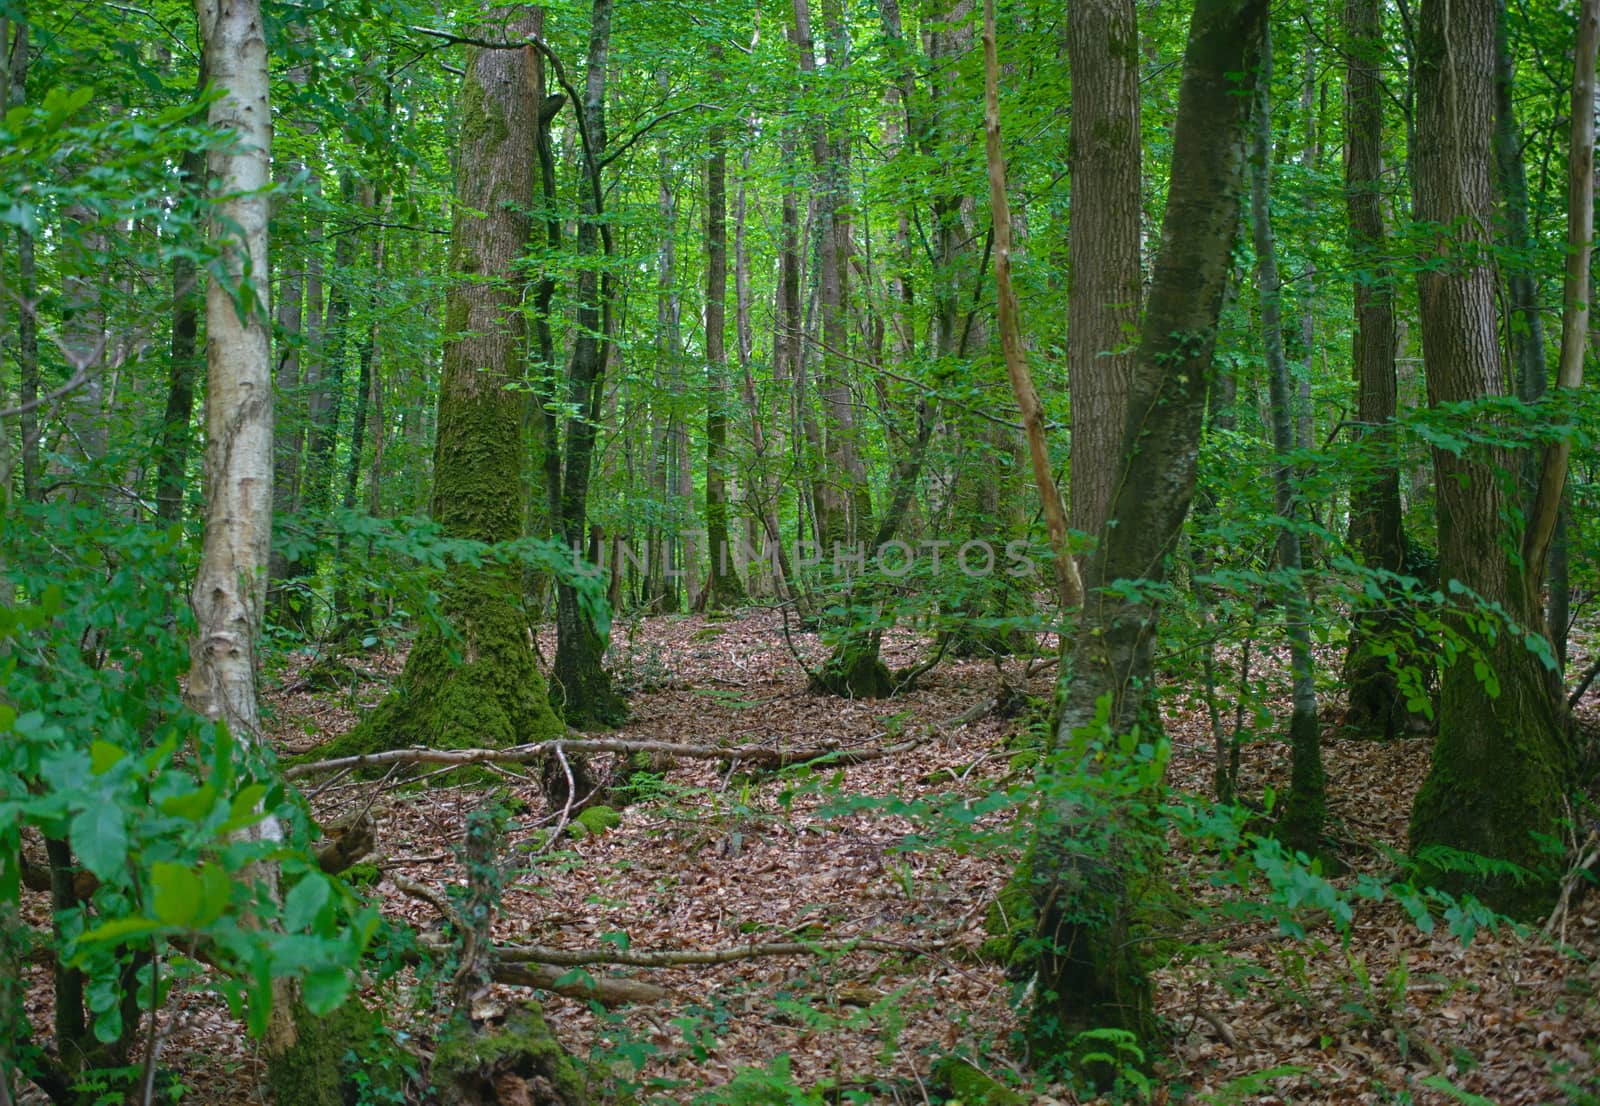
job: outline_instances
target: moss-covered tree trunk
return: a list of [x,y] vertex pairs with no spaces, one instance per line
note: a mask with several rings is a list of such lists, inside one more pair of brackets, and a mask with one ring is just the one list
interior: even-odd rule
[[[1567,766],[1562,706],[1554,696],[1539,657],[1525,645],[1524,634],[1542,630],[1537,591],[1526,586],[1521,558],[1504,530],[1519,501],[1505,478],[1516,471],[1516,457],[1506,450],[1477,445],[1460,454],[1434,449],[1439,505],[1439,574],[1464,609],[1455,625],[1482,653],[1463,652],[1442,674],[1438,734],[1429,773],[1414,802],[1410,831],[1411,848],[1426,860],[1430,846],[1443,846],[1539,871],[1548,865],[1537,836],[1558,834]],[[1513,392],[1497,341],[1495,278],[1489,263],[1493,192],[1491,178],[1497,0],[1425,0],[1419,15],[1418,153],[1415,162],[1416,216],[1433,231],[1430,260],[1418,274],[1425,373],[1430,405],[1469,402]],[[1554,886],[1548,879],[1523,880],[1474,865],[1431,871],[1450,890],[1471,892],[1502,911],[1530,918],[1546,908]],[[1512,626],[1487,616],[1471,596],[1499,605]]]
[[[447,295],[446,344],[439,398],[432,498],[432,516],[450,536],[490,543],[514,540],[522,534],[520,499],[510,492],[521,484],[521,399],[506,387],[524,376],[527,355],[521,284],[514,267],[529,237],[538,96],[530,82],[528,53],[520,50],[475,50],[469,54],[463,88],[451,254],[453,282]],[[520,576],[501,567],[454,570],[444,586],[443,607],[451,633],[426,627],[409,656],[397,692],[349,737],[352,748],[371,749],[417,744],[433,746],[504,745],[538,740],[561,732],[534,661],[526,618],[519,602]],[[508,39],[531,32],[534,21],[521,8],[504,11]]]
[[[1198,443],[1213,371],[1212,350],[1237,225],[1251,85],[1266,21],[1266,0],[1199,0],[1191,21],[1177,115],[1168,200],[1150,295],[1131,382],[1122,479],[1111,496],[1107,536],[1088,559],[1083,623],[1069,654],[1065,702],[1055,745],[1067,755],[1091,755],[1082,743],[1100,732],[1099,716],[1118,737],[1139,730],[1147,741],[1159,726],[1151,696],[1158,611],[1148,591],[1124,584],[1161,585],[1195,491]],[[1119,818],[1120,804],[1101,808],[1076,788],[1058,788],[1043,795],[1031,865],[1038,934],[1044,944],[1028,1028],[1042,1059],[1072,1060],[1073,1040],[1088,1029],[1124,1029],[1147,1055],[1156,1040],[1151,989],[1137,940],[1138,902],[1130,883],[1158,861],[1159,851]],[[1094,774],[1103,761],[1085,760],[1084,769]]]

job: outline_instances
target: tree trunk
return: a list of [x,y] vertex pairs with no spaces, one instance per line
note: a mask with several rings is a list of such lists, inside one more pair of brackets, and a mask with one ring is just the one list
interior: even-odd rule
[[[18,416],[23,497],[27,502],[38,502],[43,495],[37,404],[40,383],[39,366],[35,251],[34,236],[20,227],[17,234],[18,270],[17,299],[18,303],[17,358],[19,374],[18,401],[23,410]],[[13,5],[10,41],[0,44],[7,50],[8,106],[15,107],[25,103],[29,65],[29,28],[26,4]]]
[[[607,264],[612,253],[610,228],[604,221],[604,197],[601,174],[606,146],[605,96],[613,0],[593,0],[583,105],[574,105],[582,134],[581,207],[578,226],[577,331],[569,366],[567,402],[578,415],[567,421],[560,516],[562,536],[574,557],[582,556],[586,535],[586,513],[603,380],[611,346],[614,279]],[[602,663],[607,641],[581,607],[573,584],[557,581],[557,640],[551,695],[569,723],[577,727],[618,725],[626,715],[626,702],[614,689]]]
[[[342,411],[350,309],[350,275],[355,259],[356,235],[347,228],[336,237],[333,260],[333,275],[329,292],[323,336],[326,344],[318,352],[319,373],[309,397],[310,421],[306,453],[304,506],[314,516],[324,516],[333,503],[332,492],[335,482],[337,440]],[[340,173],[340,202],[347,216],[354,206],[355,182],[353,172],[346,170]],[[315,562],[308,566],[308,572],[315,572]]]
[[[272,129],[266,42],[258,0],[195,0],[205,69],[220,97],[209,106],[209,125],[234,137],[234,144],[209,152],[208,171],[220,197],[208,232],[221,258],[206,292],[207,382],[205,421],[205,532],[192,601],[197,627],[186,694],[195,710],[227,726],[240,742],[263,742],[257,696],[257,650],[265,599],[272,516],[273,406],[269,292],[264,279],[245,284],[248,274],[268,274],[269,197]],[[294,1043],[293,991],[286,985],[276,987],[265,1044],[268,1057],[284,1054]],[[247,832],[262,839],[281,838],[281,826],[269,816]],[[268,866],[261,874],[275,891],[276,871]]]
[[[725,333],[726,325],[727,258],[726,137],[721,123],[709,127],[710,156],[707,164],[706,265],[706,296],[704,312],[706,370],[706,514],[709,569],[700,609],[713,610],[741,603],[745,597],[729,543],[727,476],[729,461],[727,445],[727,417],[728,395]],[[720,67],[722,50],[714,44],[711,50],[712,65]]]
[[1068,542],[1066,519],[1050,465],[1044,434],[1042,410],[1026,361],[1015,293],[1010,280],[1011,228],[1000,127],[998,99],[998,67],[993,0],[985,0],[984,38],[987,165],[994,232],[994,265],[1002,348],[1010,382],[1022,417],[1034,474],[1052,548],[1058,600],[1064,612],[1076,608],[1082,599],[1082,585]]
[[[1503,525],[1517,504],[1500,485],[1499,473],[1515,470],[1509,451],[1475,444],[1460,455],[1435,447],[1434,462],[1439,501],[1439,578],[1501,607],[1512,624],[1496,626],[1491,640],[1470,625],[1484,615],[1472,600],[1454,626],[1481,654],[1465,652],[1443,672],[1437,738],[1429,774],[1413,803],[1410,844],[1440,885],[1454,891],[1470,891],[1498,910],[1527,918],[1546,909],[1553,887],[1536,834],[1558,835],[1566,765],[1562,721],[1537,656],[1524,645],[1522,627],[1538,627],[1538,610],[1529,600],[1521,565],[1505,550]],[[1418,287],[1428,399],[1432,405],[1477,401],[1510,393],[1497,342],[1494,276],[1487,263],[1492,199],[1490,172],[1494,116],[1495,0],[1423,0],[1420,11],[1417,152],[1415,164],[1416,219],[1433,228],[1432,261],[1419,272]],[[1435,845],[1476,854],[1541,872],[1527,882],[1469,865],[1445,867],[1427,863]]]
[[[1175,547],[1195,490],[1198,443],[1213,371],[1212,351],[1235,232],[1250,98],[1248,85],[1266,23],[1266,0],[1199,0],[1191,20],[1177,114],[1166,214],[1130,389],[1122,479],[1112,494],[1106,538],[1089,558],[1083,624],[1072,645],[1065,701],[1056,739],[1057,748],[1079,751],[1088,772],[1096,773],[1094,755],[1115,756],[1115,738],[1136,734],[1151,741],[1160,730],[1152,700],[1157,609],[1149,593],[1121,588],[1122,582],[1164,583],[1166,559]],[[1030,866],[1039,936],[1046,943],[1028,1026],[1032,1039],[1046,1055],[1068,1059],[1078,1034],[1091,1029],[1123,1028],[1147,1054],[1155,1033],[1151,989],[1136,938],[1136,898],[1128,882],[1142,867],[1149,880],[1160,850],[1127,827],[1095,825],[1072,789],[1044,797]],[[1101,736],[1101,710],[1114,737],[1104,754],[1089,753],[1086,744]],[[1093,1065],[1090,1075],[1105,1079],[1104,1065]]]
[[1068,350],[1072,454],[1070,489],[1072,528],[1100,540],[1110,500],[1121,473],[1122,442],[1140,311],[1141,140],[1138,37],[1133,0],[1075,0],[1068,8],[1067,41],[1073,88],[1069,145],[1071,174],[1069,259]]
[[[192,259],[178,255],[170,264],[173,301],[167,400],[157,452],[156,498],[158,519],[167,525],[181,520],[185,485],[195,380],[199,365],[197,353],[198,320],[201,301],[196,267]],[[201,187],[205,160],[200,153],[189,151],[181,160],[178,185],[184,190]]]
[[[1347,76],[1345,119],[1345,184],[1351,248],[1358,267],[1354,287],[1355,330],[1352,341],[1360,436],[1372,455],[1351,490],[1351,534],[1367,569],[1399,574],[1405,553],[1395,436],[1391,425],[1398,410],[1395,353],[1394,271],[1386,255],[1386,236],[1383,218],[1383,117],[1381,0],[1346,0],[1344,12]],[[1347,690],[1346,726],[1361,734],[1393,739],[1407,730],[1412,718],[1397,676],[1383,650],[1401,645],[1405,625],[1387,603],[1374,613],[1358,615],[1351,632],[1343,673]],[[1412,649],[1396,652],[1397,663],[1411,663]]]
[[1276,511],[1287,523],[1280,528],[1277,544],[1279,566],[1285,575],[1283,602],[1290,658],[1292,705],[1289,734],[1292,762],[1290,787],[1278,817],[1277,834],[1286,845],[1314,856],[1320,852],[1326,802],[1310,628],[1311,614],[1303,575],[1300,537],[1296,525],[1300,499],[1292,467],[1286,459],[1296,446],[1290,375],[1283,341],[1282,296],[1270,210],[1270,171],[1272,148],[1270,93],[1272,48],[1270,30],[1263,38],[1253,125],[1254,139],[1251,161],[1251,219],[1257,267],[1264,348],[1268,376],[1274,451],[1273,472]]
[[[527,354],[522,278],[516,264],[528,248],[538,92],[532,89],[527,51],[473,49],[468,54],[461,104],[461,147],[457,162],[450,254],[451,283],[447,292],[444,364],[439,396],[431,514],[448,535],[487,543],[512,541],[522,534],[521,502],[506,490],[520,488],[522,468],[521,398],[508,387],[525,377]],[[518,744],[557,736],[565,730],[551,711],[529,640],[527,619],[519,601],[520,574],[510,569],[457,567],[444,587],[442,607],[460,641],[452,641],[436,628],[426,627],[408,657],[397,692],[341,743],[355,751],[415,744],[442,747]],[[538,18],[522,7],[501,10],[508,36],[535,32]]]

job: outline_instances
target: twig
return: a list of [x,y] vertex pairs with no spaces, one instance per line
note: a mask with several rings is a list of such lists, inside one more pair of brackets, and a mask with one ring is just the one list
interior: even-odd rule
[[390,881],[397,889],[410,896],[428,903],[447,921],[455,927],[461,924],[460,917],[453,904],[443,895],[427,886],[391,872],[386,874]]

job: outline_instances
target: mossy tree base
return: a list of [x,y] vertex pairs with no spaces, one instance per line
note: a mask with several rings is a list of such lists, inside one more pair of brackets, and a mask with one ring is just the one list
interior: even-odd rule
[[621,725],[628,717],[627,699],[617,692],[603,665],[606,642],[580,608],[577,594],[569,585],[559,584],[557,613],[558,640],[548,701],[577,729],[609,729]]
[[516,603],[511,581],[504,572],[481,570],[467,573],[449,586],[443,606],[456,635],[448,638],[436,627],[426,627],[410,653],[397,690],[353,730],[318,751],[318,756],[342,756],[415,746],[438,748],[502,747],[558,738],[567,731],[548,703],[543,678],[536,667],[524,615]]
[[1542,919],[1554,903],[1558,859],[1544,853],[1539,839],[1559,838],[1564,796],[1573,768],[1565,717],[1534,654],[1519,640],[1503,634],[1489,658],[1498,681],[1498,695],[1491,696],[1466,659],[1458,661],[1443,677],[1438,734],[1430,770],[1413,804],[1409,840],[1414,855],[1434,845],[1514,864],[1534,875],[1524,879],[1472,865],[1424,865],[1424,879],[1450,893],[1471,893],[1496,910],[1522,920]]
[[457,1017],[446,1030],[436,1047],[431,1074],[432,1085],[445,1106],[495,1106],[502,1103],[527,1103],[531,1106],[585,1106],[589,1100],[586,1082],[577,1066],[551,1034],[537,1005],[531,1002],[513,1011],[503,1024],[474,1026]]
[[877,634],[859,635],[851,634],[839,645],[817,673],[813,674],[810,682],[812,691],[853,699],[878,699],[891,697],[896,689],[894,678],[879,656],[879,640]]
[[[377,1018],[357,1001],[352,1000],[325,1017],[316,1017],[297,1002],[295,1011],[296,1041],[287,1051],[268,1058],[266,1084],[276,1106],[341,1106],[355,1099],[357,1088],[352,1076],[358,1068],[369,1082],[385,1068],[360,1063],[356,1058],[378,1030]],[[400,1086],[382,1088],[400,1094]]]

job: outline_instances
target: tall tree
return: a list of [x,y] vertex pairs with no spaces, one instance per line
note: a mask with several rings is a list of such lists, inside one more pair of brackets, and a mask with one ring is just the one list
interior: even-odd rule
[[[728,392],[726,342],[726,309],[728,256],[726,176],[727,145],[725,128],[719,120],[708,129],[709,155],[706,168],[706,273],[704,319],[706,374],[706,511],[707,541],[710,563],[706,587],[701,596],[701,609],[716,609],[742,602],[745,592],[738,576],[729,540],[728,469]],[[718,44],[711,45],[711,64],[720,71],[722,52]]]
[[1268,375],[1272,437],[1274,449],[1273,472],[1276,511],[1285,522],[1279,529],[1277,544],[1278,563],[1285,575],[1284,609],[1290,657],[1292,700],[1289,734],[1292,762],[1290,786],[1279,815],[1278,834],[1288,845],[1314,855],[1319,851],[1325,810],[1325,790],[1310,627],[1311,613],[1303,575],[1300,535],[1295,522],[1300,503],[1293,470],[1287,459],[1296,446],[1289,367],[1284,346],[1282,294],[1270,208],[1272,42],[1270,31],[1263,38],[1256,99],[1251,162],[1251,220],[1256,258],[1264,351]]
[[[488,543],[512,541],[522,535],[521,499],[507,490],[520,488],[522,457],[522,402],[512,386],[526,374],[527,350],[522,281],[517,265],[529,242],[539,94],[530,81],[529,51],[513,49],[470,49],[461,94],[460,152],[457,158],[446,313],[447,335],[439,394],[431,512],[448,535]],[[396,692],[350,736],[356,745],[507,745],[538,740],[565,732],[548,704],[544,682],[535,664],[517,574],[497,566],[457,570],[445,585],[441,608],[461,642],[455,643],[437,628],[425,628],[408,657]],[[538,23],[524,6],[499,10],[508,40],[534,33]]]
[[[1400,574],[1405,556],[1399,472],[1392,422],[1397,412],[1395,285],[1394,268],[1387,258],[1383,205],[1383,161],[1384,97],[1380,67],[1384,56],[1380,0],[1347,0],[1344,9],[1346,74],[1344,177],[1351,247],[1356,266],[1352,347],[1360,440],[1376,455],[1352,492],[1351,532],[1367,568]],[[1352,631],[1344,669],[1347,698],[1346,724],[1358,732],[1389,738],[1402,733],[1410,717],[1387,651],[1395,642],[1400,623],[1388,606],[1358,617]]]
[[1026,359],[1016,294],[1011,281],[1012,226],[1007,191],[998,99],[998,61],[993,0],[984,0],[985,126],[987,163],[994,234],[994,264],[1001,343],[1008,376],[1021,413],[1032,467],[1052,548],[1058,598],[1064,611],[1074,609],[1082,600],[1082,582],[1070,553],[1065,515],[1051,468],[1045,439],[1043,413]]
[[[561,536],[576,557],[586,547],[587,510],[605,373],[613,349],[615,277],[608,262],[613,253],[612,233],[606,218],[602,174],[607,161],[606,94],[612,27],[613,0],[593,0],[583,92],[572,95],[579,133],[580,207],[577,231],[578,265],[575,293],[577,332],[569,362],[566,401],[574,415],[568,419],[565,436],[559,517]],[[607,642],[582,605],[575,585],[569,580],[557,580],[557,643],[551,693],[572,725],[615,725],[626,716],[626,703],[614,688],[602,662]]]
[[[209,153],[207,169],[218,196],[209,232],[221,264],[206,290],[205,527],[200,562],[191,598],[196,624],[186,696],[197,711],[229,728],[240,741],[262,742],[257,687],[259,641],[266,593],[272,515],[273,401],[268,274],[268,235],[272,125],[265,32],[258,0],[195,0],[205,69],[217,94],[209,109],[209,124],[235,140]],[[296,1042],[290,989],[278,986],[265,1043],[269,1056],[283,1053]],[[282,836],[277,821],[269,816],[247,832],[268,840]],[[275,869],[260,873],[275,893]]]
[[1069,146],[1071,180],[1069,258],[1068,357],[1072,444],[1070,491],[1072,528],[1100,538],[1113,491],[1121,476],[1122,442],[1140,311],[1141,136],[1138,34],[1133,0],[1076,0],[1068,6],[1066,37],[1072,80],[1072,105]]
[[[1087,562],[1083,623],[1070,648],[1065,704],[1054,742],[1058,750],[1079,751],[1092,772],[1096,755],[1081,744],[1100,735],[1096,720],[1102,710],[1115,736],[1158,731],[1152,700],[1158,610],[1151,589],[1162,584],[1195,490],[1198,443],[1213,372],[1212,351],[1238,220],[1252,77],[1266,21],[1266,0],[1199,0],[1191,18],[1177,112],[1168,196],[1159,250],[1130,386],[1122,468],[1125,473],[1112,494],[1106,536]],[[1153,862],[1136,834],[1087,820],[1081,794],[1067,788],[1044,795],[1031,859],[1034,901],[1042,952],[1028,1028],[1044,1053],[1060,1055],[1082,1031],[1099,1028],[1123,1028],[1144,1048],[1155,1033],[1150,982],[1133,936],[1135,903],[1128,884],[1128,866]]]
[[[1439,526],[1439,575],[1462,606],[1453,624],[1472,646],[1443,671],[1434,754],[1428,775],[1413,804],[1410,831],[1411,848],[1427,861],[1429,847],[1442,846],[1541,871],[1547,864],[1537,836],[1557,834],[1567,762],[1563,722],[1538,656],[1524,644],[1525,629],[1540,626],[1538,601],[1527,586],[1521,553],[1504,528],[1517,503],[1500,477],[1517,469],[1514,454],[1495,445],[1475,444],[1460,453],[1434,447]],[[1494,274],[1490,268],[1496,0],[1423,0],[1418,27],[1417,153],[1414,160],[1415,216],[1430,229],[1429,260],[1417,277],[1428,400],[1432,405],[1468,403],[1511,393],[1497,338]],[[1499,910],[1527,917],[1546,906],[1552,884],[1545,878],[1525,879],[1498,869],[1456,865],[1433,872],[1446,887],[1471,891]],[[1508,622],[1483,633],[1484,621],[1499,622],[1476,604],[1497,604]]]

